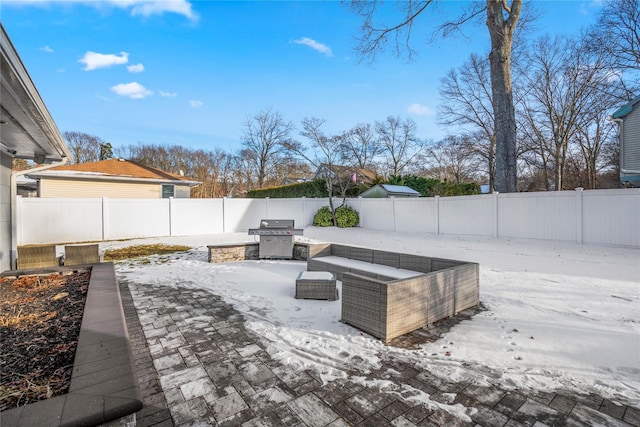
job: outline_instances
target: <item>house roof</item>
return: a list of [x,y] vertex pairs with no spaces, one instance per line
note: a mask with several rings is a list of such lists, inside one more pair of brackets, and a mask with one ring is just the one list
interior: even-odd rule
[[69,165],[57,166],[44,171],[28,174],[29,177],[36,178],[62,178],[81,179],[116,180],[140,181],[149,182],[165,182],[193,186],[200,184],[200,182],[192,180],[183,176],[164,171],[159,169],[143,165],[139,163],[123,159],[109,159],[100,161]]
[[361,168],[348,166],[338,165],[333,165],[330,167],[327,163],[322,163],[314,175],[314,179],[320,176],[323,169],[328,169],[332,170],[335,174],[339,176],[348,178],[351,174],[355,173],[359,176],[363,178],[366,182],[370,182],[374,180],[378,177],[377,173],[368,169]]
[[386,184],[378,184],[363,192],[360,196],[365,198],[372,197],[372,198],[379,197],[416,197],[421,196],[419,192],[409,187],[405,186]]
[[630,113],[639,105],[640,105],[640,96],[638,96],[612,114],[612,117],[617,119],[621,119],[625,117]]

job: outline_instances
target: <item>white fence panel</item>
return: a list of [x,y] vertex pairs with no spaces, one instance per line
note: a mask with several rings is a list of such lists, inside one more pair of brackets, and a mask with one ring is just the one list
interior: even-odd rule
[[170,236],[170,226],[169,199],[104,199],[105,203],[104,216],[104,236],[105,240],[165,236]]
[[593,243],[640,247],[640,189],[626,189],[624,190],[606,190],[584,191],[582,201],[582,213],[583,243]]
[[[359,212],[362,228],[403,232],[419,232],[551,240],[640,247],[640,190],[636,189],[572,191],[409,199],[349,199],[347,203]],[[283,199],[41,199],[18,198],[18,245],[94,241],[127,238],[243,232],[259,226],[259,221],[264,218],[294,219],[298,228],[310,226],[318,209],[329,204],[327,199],[312,198]],[[337,198],[334,205],[339,205],[343,201]]]
[[415,232],[438,233],[438,225],[437,221],[438,215],[438,203],[440,198],[397,198],[395,201],[395,215],[396,231],[401,232]]
[[66,243],[88,241],[98,241],[103,239],[102,220],[102,199],[63,199],[49,198],[45,199],[35,198],[18,198],[18,206],[17,210],[19,231],[18,236],[18,245],[35,244]]
[[360,226],[364,228],[393,231],[395,226],[394,211],[393,203],[394,199],[368,199],[360,198],[358,203],[360,207]]
[[247,232],[249,228],[257,228],[261,219],[267,218],[267,204],[266,199],[224,199],[224,216],[225,232]]
[[304,227],[313,225],[313,221],[316,214],[318,210],[325,206],[329,206],[329,198],[308,198],[304,200],[304,219],[300,226]]
[[[266,216],[263,218],[274,219],[293,219],[296,227],[298,228],[303,226],[305,222],[304,200],[295,198],[297,199],[266,199]],[[254,228],[258,226],[257,222],[252,228]]]
[[223,199],[171,199],[171,235],[175,236],[188,235],[198,235],[224,233],[224,210]]
[[578,218],[576,208],[576,191],[563,191],[561,192],[524,193],[499,194],[498,202],[498,237],[504,237],[566,241],[577,241]]
[[495,200],[493,195],[478,195],[476,196],[440,197],[439,202],[439,232],[444,234],[474,235],[479,236],[494,236],[495,220],[494,210]]

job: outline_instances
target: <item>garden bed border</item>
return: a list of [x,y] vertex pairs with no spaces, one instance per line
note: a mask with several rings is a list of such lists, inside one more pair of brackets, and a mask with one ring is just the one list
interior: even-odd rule
[[85,267],[91,269],[91,274],[70,384],[69,393],[0,412],[0,423],[1,427],[26,426],[36,427],[41,426],[97,426],[129,415],[141,409],[143,405],[135,370],[130,342],[113,262],[79,266],[3,272],[1,276],[17,276],[36,273],[73,271]]

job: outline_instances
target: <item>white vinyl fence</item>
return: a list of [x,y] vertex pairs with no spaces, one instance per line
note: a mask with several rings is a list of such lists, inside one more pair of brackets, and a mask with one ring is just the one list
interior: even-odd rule
[[[640,189],[621,189],[617,190],[602,190],[499,194],[429,198],[349,199],[347,203],[359,212],[362,228],[402,232],[419,232],[439,234],[551,240],[582,243],[640,247]],[[259,226],[259,220],[265,218],[294,219],[297,227],[305,227],[312,224],[314,214],[319,208],[328,204],[328,199],[301,198],[293,199],[59,199],[18,198],[18,244],[61,243],[146,237],[211,234],[229,232],[243,232]]]

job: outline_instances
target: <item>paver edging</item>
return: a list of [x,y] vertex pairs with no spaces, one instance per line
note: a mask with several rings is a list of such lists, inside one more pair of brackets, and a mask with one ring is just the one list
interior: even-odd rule
[[[67,394],[0,412],[0,427],[18,426],[42,427],[59,426],[96,426],[123,417],[139,410],[143,405],[136,375],[128,332],[113,263],[103,263],[86,266],[91,268],[90,284],[88,289],[69,390]],[[68,267],[58,271],[69,271]]]

